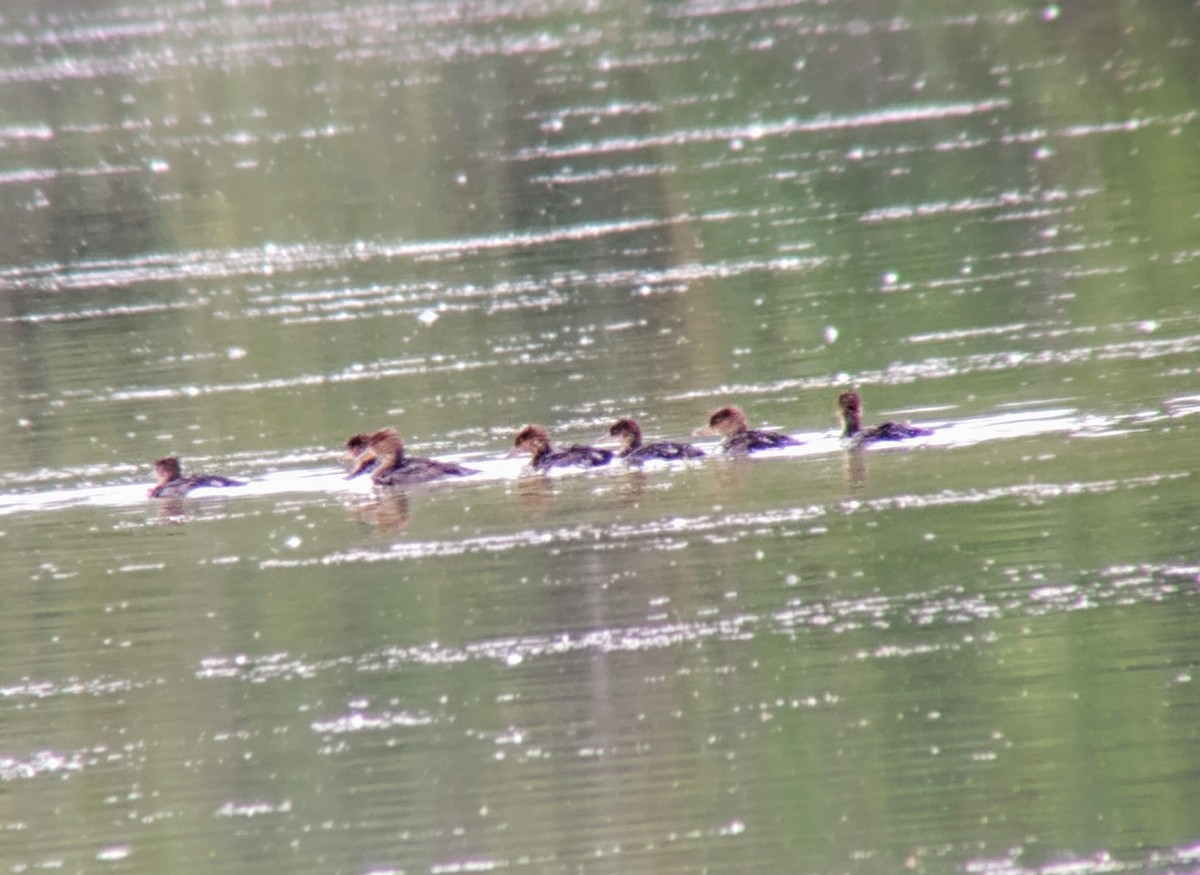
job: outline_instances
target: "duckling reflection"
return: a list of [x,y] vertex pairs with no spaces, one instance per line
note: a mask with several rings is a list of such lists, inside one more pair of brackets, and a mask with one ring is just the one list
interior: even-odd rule
[[616,506],[623,509],[630,509],[638,507],[644,495],[648,481],[648,475],[639,467],[634,466],[615,475],[613,492],[615,499]]
[[732,501],[734,497],[746,494],[747,490],[751,489],[754,482],[752,475],[752,467],[746,454],[735,455],[727,464],[714,465],[711,471],[711,477],[718,484],[722,502]]
[[[405,457],[403,439],[393,428],[385,428],[367,437],[366,448],[359,454],[357,463],[345,479],[352,479],[373,468],[371,476],[374,483],[383,486],[413,485],[449,476],[460,477],[478,473],[478,471],[456,464],[418,457]],[[348,452],[352,441],[358,443],[355,435],[347,443]]]
[[517,479],[515,486],[519,502],[526,516],[530,518],[537,518],[543,515],[553,499],[554,485],[550,478],[538,476],[525,476]]
[[859,393],[852,390],[841,393],[837,398],[838,412],[843,424],[841,438],[858,446],[868,443],[887,441],[898,441],[933,434],[932,430],[918,427],[903,423],[888,421],[868,429],[863,429],[861,425],[862,411],[862,402]]
[[610,450],[584,445],[572,445],[561,451],[554,451],[547,432],[541,425],[529,424],[519,431],[514,440],[514,448],[507,454],[511,457],[528,453],[531,457],[530,467],[535,470],[547,470],[553,467],[595,467],[610,464],[614,454]]
[[406,531],[410,520],[409,498],[403,490],[388,490],[380,491],[366,499],[354,502],[350,506],[355,520],[361,524],[373,526],[380,533]]
[[866,485],[867,479],[867,462],[865,453],[860,445],[847,446],[842,463],[843,475],[850,492],[856,494],[862,492]]
[[167,497],[160,500],[156,506],[158,517],[161,522],[170,525],[182,525],[188,520],[184,501],[179,497]]
[[647,444],[643,442],[643,436],[639,424],[631,418],[621,418],[609,428],[608,436],[621,442],[616,455],[630,465],[640,465],[649,460],[675,461],[699,458],[705,455],[704,451],[690,444],[668,441],[655,441]]
[[799,445],[799,441],[779,432],[764,430],[750,429],[743,411],[738,406],[727,406],[714,411],[709,418],[708,424],[694,431],[698,435],[719,435],[723,437],[721,452],[733,454],[744,454],[764,450]]
[[245,482],[218,475],[201,475],[183,476],[179,458],[172,456],[156,459],[155,468],[159,481],[148,492],[149,498],[181,498],[193,489],[203,487],[225,487],[244,486]]

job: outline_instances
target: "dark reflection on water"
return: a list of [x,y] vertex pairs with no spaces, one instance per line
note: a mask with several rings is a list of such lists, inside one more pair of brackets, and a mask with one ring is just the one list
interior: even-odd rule
[[[0,24],[0,555],[7,585],[0,625],[0,826],[8,869],[175,871],[779,871],[1168,872],[1194,868],[1200,832],[1195,749],[1196,464],[1197,210],[1194,12],[1145,4],[947,10],[857,3],[334,5],[61,4],[12,12]],[[803,443],[759,458],[539,476],[504,458],[520,423],[541,420],[565,443],[591,440],[618,416],[636,416],[651,439],[682,439],[726,402]],[[414,451],[481,469],[470,481],[377,493],[338,466],[346,435],[393,425]],[[851,384],[865,395],[869,422],[907,418],[937,430],[911,446],[848,450],[837,441],[833,399]],[[168,454],[251,481],[236,494],[147,502],[153,459]]]

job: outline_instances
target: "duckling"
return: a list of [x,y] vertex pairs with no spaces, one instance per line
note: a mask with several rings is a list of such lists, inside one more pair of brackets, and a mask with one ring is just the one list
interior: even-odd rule
[[[456,464],[418,457],[405,457],[403,439],[393,428],[385,428],[366,437],[366,447],[357,457],[357,464],[345,479],[351,479],[370,470],[373,482],[385,486],[417,484],[448,476],[466,476],[478,473],[477,470]],[[351,443],[359,444],[355,435],[346,443],[349,450]]]
[[837,396],[838,411],[843,423],[842,438],[856,445],[873,442],[886,441],[896,441],[933,434],[932,430],[918,427],[905,423],[887,421],[866,430],[861,427],[862,403],[860,395],[855,391],[846,391]]
[[[341,458],[343,463],[349,464],[353,467],[368,448],[370,436],[363,433],[357,433],[348,438],[344,446],[344,452]],[[377,460],[371,459],[361,473],[371,472],[377,465]]]
[[548,435],[543,426],[530,424],[519,431],[514,439],[514,449],[509,453],[509,457],[529,453],[531,457],[530,466],[536,470],[544,470],[554,467],[572,466],[585,467],[594,467],[608,464],[614,456],[611,450],[582,445],[572,445],[561,451],[554,451]]
[[696,430],[696,435],[721,435],[724,439],[721,445],[722,452],[726,453],[743,454],[763,450],[799,445],[798,441],[779,432],[750,429],[743,411],[737,406],[727,406],[714,411],[711,415],[707,425]]
[[639,465],[648,460],[654,459],[672,461],[676,460],[698,458],[705,455],[704,451],[690,444],[667,441],[659,441],[643,444],[641,428],[636,421],[630,418],[623,418],[612,424],[608,435],[617,439],[622,443],[616,455],[632,465]]
[[157,484],[148,490],[148,498],[175,498],[184,496],[194,488],[205,487],[229,487],[246,485],[243,481],[239,481],[219,475],[201,475],[183,476],[178,457],[171,456],[158,459],[155,463],[156,474],[159,479]]

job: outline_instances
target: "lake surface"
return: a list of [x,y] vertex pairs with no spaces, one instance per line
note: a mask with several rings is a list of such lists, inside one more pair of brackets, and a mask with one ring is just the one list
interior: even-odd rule
[[[650,3],[63,2],[14,4],[0,14],[0,666],[0,870],[134,873],[797,872],[1168,873],[1200,868],[1200,471],[1200,115],[1199,15],[1192,4],[976,4],[714,0]],[[726,403],[802,442],[758,457],[536,476],[507,455],[518,427],[540,421],[562,443],[595,440],[619,416],[636,416],[651,438],[685,439]],[[478,467],[471,479],[377,495],[338,461],[347,435],[393,425],[414,451]],[[904,418],[936,429],[913,444],[848,451],[837,438],[833,399],[852,385],[865,395],[868,422]],[[250,482],[169,502],[146,499],[156,457]]]

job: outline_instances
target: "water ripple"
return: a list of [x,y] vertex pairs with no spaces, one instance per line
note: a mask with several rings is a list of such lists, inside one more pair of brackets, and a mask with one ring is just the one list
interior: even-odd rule
[[[741,612],[731,615],[571,632],[487,639],[454,646],[434,642],[406,647],[386,647],[373,653],[312,661],[286,654],[215,656],[204,659],[196,672],[199,680],[238,680],[256,683],[305,678],[350,665],[363,672],[393,671],[404,665],[448,665],[480,660],[516,667],[527,661],[578,653],[630,653],[693,645],[708,638],[728,642],[749,640],[762,633],[792,637],[801,632],[844,633],[869,628],[881,631],[897,625],[921,627],[977,623],[1014,615],[1028,617],[1095,609],[1106,605],[1158,602],[1182,592],[1194,592],[1200,584],[1200,566],[1143,564],[1078,573],[1073,581],[1060,585],[1029,588],[1016,579],[1011,588],[986,594],[965,592],[959,585],[890,595],[794,599],[783,609],[764,614]],[[887,642],[853,652],[854,660],[907,658],[945,650],[959,650],[977,636],[902,643]],[[353,714],[348,725],[341,719],[313,725],[320,732],[353,730]],[[424,725],[425,715],[401,715],[401,725]],[[380,728],[396,715],[374,719]]]
[[793,118],[775,121],[679,130],[649,135],[625,136],[561,145],[541,145],[523,148],[516,153],[514,160],[521,161],[578,157],[676,147],[689,144],[761,139],[807,133],[845,130],[940,120],[997,111],[1010,106],[1008,99],[995,98],[969,102],[894,106],[876,110],[839,116],[824,116],[803,120]]
[[[461,256],[488,250],[523,249],[549,244],[572,243],[615,235],[635,234],[688,222],[686,215],[662,219],[640,218],[584,223],[541,230],[504,232],[441,240],[409,241],[356,241],[350,244],[270,244],[238,250],[200,250],[154,253],[121,259],[95,259],[72,264],[51,263],[0,270],[0,289],[91,290],[119,288],[133,283],[262,276],[334,267],[352,261],[403,259],[436,255]],[[25,317],[8,317],[9,321],[23,321]]]
[[643,542],[644,549],[655,550],[678,548],[693,536],[717,537],[722,543],[756,536],[785,527],[812,522],[832,513],[841,515],[973,505],[1012,499],[1041,503],[1070,496],[1107,494],[1120,490],[1144,489],[1191,477],[1190,472],[1179,471],[1130,478],[1061,483],[1021,483],[984,489],[946,490],[921,494],[905,494],[865,500],[850,499],[827,506],[818,504],[760,511],[675,517],[636,524],[617,523],[601,526],[575,524],[499,535],[484,535],[445,541],[400,541],[383,548],[362,548],[332,551],[321,556],[292,559],[270,558],[259,561],[260,569],[277,569],[365,564],[475,554],[499,554],[522,548],[587,544],[591,550],[628,549],[629,542]]

